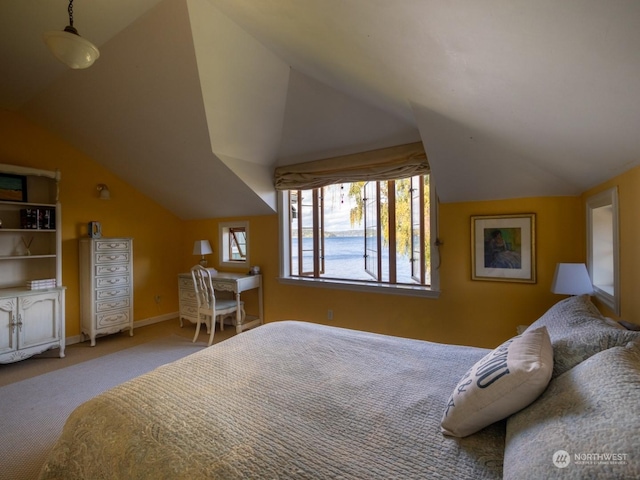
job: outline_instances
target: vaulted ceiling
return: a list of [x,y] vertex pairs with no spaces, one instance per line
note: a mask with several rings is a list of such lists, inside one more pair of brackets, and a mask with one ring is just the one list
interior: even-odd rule
[[67,0],[8,0],[0,3],[0,108],[14,110],[43,125],[185,220],[274,213],[273,168],[279,165],[374,149],[421,140],[426,148],[440,200],[446,202],[552,195],[574,195],[640,163],[640,53],[640,2],[588,0],[491,0],[472,2],[460,0],[75,0],[74,27],[102,51],[99,60],[87,70],[70,70],[52,57],[41,40],[44,30],[62,30],[68,23]]

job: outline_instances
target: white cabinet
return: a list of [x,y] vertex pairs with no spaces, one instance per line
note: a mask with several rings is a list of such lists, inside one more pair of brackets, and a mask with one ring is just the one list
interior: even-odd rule
[[95,346],[97,335],[116,333],[128,328],[133,336],[133,265],[132,238],[102,238],[98,239],[84,238],[80,240],[79,257],[79,263],[81,330],[83,335],[87,335],[91,340],[91,346]]
[[[60,348],[60,357],[64,357],[65,336],[64,289],[62,285],[61,232],[61,208],[58,198],[59,172],[9,165],[0,163],[0,363],[15,362],[52,348]],[[49,280],[52,285],[45,289],[31,290],[28,284],[39,280]]]
[[64,288],[53,288],[48,290],[38,291],[26,291],[22,289],[0,289],[0,363],[10,363],[25,359],[31,356],[52,348],[60,348],[60,357],[64,357],[65,344],[63,315],[64,303]]

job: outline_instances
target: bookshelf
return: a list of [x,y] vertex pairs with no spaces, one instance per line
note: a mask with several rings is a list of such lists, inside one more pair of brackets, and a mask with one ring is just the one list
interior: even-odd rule
[[[0,287],[0,363],[15,362],[52,348],[60,348],[60,357],[64,357],[64,288],[62,283],[61,210],[58,194],[59,190],[60,172],[4,164],[0,165]],[[49,284],[39,280],[51,280]],[[47,288],[36,288],[43,284]]]

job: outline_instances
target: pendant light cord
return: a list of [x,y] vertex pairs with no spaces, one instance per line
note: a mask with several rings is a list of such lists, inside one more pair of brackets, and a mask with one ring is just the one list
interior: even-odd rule
[[64,31],[77,35],[79,35],[77,31],[73,25],[73,0],[70,0],[69,3],[68,9],[69,19],[69,26],[65,27]]
[[68,10],[70,26],[73,27],[73,0],[70,0],[69,3]]

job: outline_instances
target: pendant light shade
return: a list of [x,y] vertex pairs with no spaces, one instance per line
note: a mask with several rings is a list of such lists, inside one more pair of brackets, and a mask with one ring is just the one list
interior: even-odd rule
[[73,26],[73,0],[70,0],[68,9],[69,15],[69,25],[62,31],[55,31],[45,32],[43,36],[45,42],[55,57],[62,62],[71,68],[76,69],[82,69],[90,67],[100,55],[98,49],[89,41],[81,37]]

